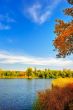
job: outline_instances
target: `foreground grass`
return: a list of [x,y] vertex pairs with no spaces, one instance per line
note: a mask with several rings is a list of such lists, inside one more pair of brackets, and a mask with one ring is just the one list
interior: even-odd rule
[[53,86],[51,89],[49,89],[42,91],[38,93],[38,98],[35,103],[33,109],[36,110],[73,110],[73,78],[68,79],[70,78],[59,78],[57,79],[52,82]]

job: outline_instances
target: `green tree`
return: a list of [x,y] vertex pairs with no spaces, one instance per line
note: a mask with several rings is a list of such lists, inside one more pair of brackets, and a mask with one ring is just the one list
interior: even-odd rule
[[46,68],[44,72],[44,77],[47,78],[48,78],[48,70]]
[[28,68],[26,71],[26,75],[27,75],[29,79],[30,75],[31,77],[33,72],[32,68]]

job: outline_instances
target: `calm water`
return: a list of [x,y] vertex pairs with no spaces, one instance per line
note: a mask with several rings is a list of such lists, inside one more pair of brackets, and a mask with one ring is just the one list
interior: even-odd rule
[[51,85],[51,80],[47,79],[35,79],[31,80],[25,79],[0,79],[0,110],[32,110],[32,106],[33,102],[37,96],[37,91],[43,90],[50,87]]

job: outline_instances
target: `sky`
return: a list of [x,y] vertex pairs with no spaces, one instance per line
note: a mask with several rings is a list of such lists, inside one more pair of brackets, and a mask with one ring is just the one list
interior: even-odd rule
[[52,51],[54,50],[53,41],[55,39],[56,35],[54,34],[54,30],[56,22],[55,21],[57,18],[62,20],[67,21],[71,20],[71,18],[67,16],[64,16],[63,10],[68,7],[70,7],[70,3],[69,5],[66,0],[0,0],[0,67],[1,69],[12,70],[24,70],[28,67],[32,67],[40,69],[48,68],[51,69],[65,69],[65,68],[69,69],[73,69],[73,55],[67,57],[63,59],[64,58],[58,58],[57,60],[56,56],[57,52],[56,51]]

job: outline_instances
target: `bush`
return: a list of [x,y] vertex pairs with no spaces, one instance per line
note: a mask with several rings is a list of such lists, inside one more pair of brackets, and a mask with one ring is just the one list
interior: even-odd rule
[[73,110],[73,108],[70,109],[70,107],[73,107],[73,106],[69,106],[72,105],[73,105],[73,83],[71,84],[70,84],[66,86],[61,88],[62,87],[53,87],[52,89],[46,90],[42,92],[39,92],[38,94],[38,98],[35,104],[34,105],[34,110]]

